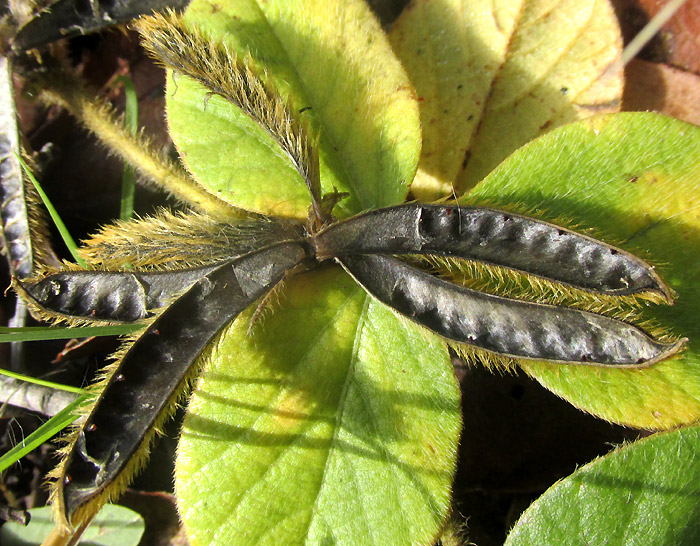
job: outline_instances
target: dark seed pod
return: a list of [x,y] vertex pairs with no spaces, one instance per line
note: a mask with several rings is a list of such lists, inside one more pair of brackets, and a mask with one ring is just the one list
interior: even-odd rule
[[452,256],[510,268],[582,289],[609,295],[624,295],[652,292],[660,294],[669,302],[671,293],[649,264],[629,253],[595,239],[543,221],[488,208],[478,207],[408,204],[376,210],[333,224],[315,237],[317,253],[320,258],[356,254],[415,254]]
[[665,343],[654,340],[634,325],[600,315],[575,309],[509,299],[461,287],[435,277],[393,258],[376,255],[370,256],[358,255],[336,258],[350,274],[371,294],[403,315],[447,339],[500,355],[520,359],[529,359],[623,367],[647,366],[679,351],[685,342]]
[[14,38],[13,48],[20,50],[29,49],[64,37],[95,32],[109,26],[125,23],[138,16],[169,7],[178,8],[184,8],[189,0],[103,0],[86,2],[78,0],[59,0],[52,3],[50,9],[44,11],[25,25]]
[[158,272],[66,271],[49,275],[38,281],[17,281],[18,287],[30,298],[33,303],[43,309],[62,316],[80,317],[87,319],[114,322],[132,322],[146,317],[150,311],[164,306],[174,297],[216,268],[216,265],[196,268]]
[[25,189],[19,158],[15,154],[20,152],[16,112],[12,92],[12,74],[10,58],[0,55],[0,223],[2,227],[2,239],[12,275],[23,279],[32,274],[33,265],[31,229]]
[[126,474],[119,481],[123,485],[145,456],[144,452],[153,436],[154,425],[182,390],[189,371],[203,349],[221,329],[251,304],[275,286],[287,272],[305,258],[304,246],[294,243],[284,243],[217,266],[199,279],[183,294],[163,311],[133,344],[120,360],[68,453],[60,475],[55,484],[59,511],[68,526],[76,511],[111,488],[121,473]]

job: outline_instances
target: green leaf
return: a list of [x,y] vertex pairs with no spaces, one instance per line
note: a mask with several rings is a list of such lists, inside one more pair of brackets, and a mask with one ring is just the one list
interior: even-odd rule
[[470,198],[485,199],[501,207],[515,206],[536,212],[546,219],[565,218],[577,225],[579,231],[592,229],[634,253],[648,256],[661,275],[678,294],[674,306],[655,305],[644,308],[644,315],[675,335],[689,338],[688,348],[677,358],[665,361],[646,369],[614,369],[535,363],[524,365],[525,370],[544,385],[580,408],[611,421],[651,429],[662,429],[700,419],[700,325],[697,302],[700,295],[700,234],[700,193],[696,190],[700,173],[700,128],[652,113],[626,113],[592,118],[557,129],[520,149],[475,188]]
[[390,31],[390,39],[418,92],[423,130],[423,149],[417,177],[412,186],[412,193],[424,201],[466,192],[521,145],[555,127],[595,113],[617,111],[622,93],[621,75],[599,80],[602,73],[620,55],[622,43],[616,16],[607,0],[560,1],[554,0],[413,0]]
[[[95,517],[89,527],[82,536],[81,544],[88,546],[135,546],[139,543],[144,530],[144,521],[138,513],[124,507],[116,505],[105,505]],[[0,530],[0,543],[4,546],[28,546],[41,545],[44,539],[51,531],[55,525],[52,518],[50,506],[30,510],[31,520],[27,527],[13,522],[5,523]]]
[[525,546],[565,544],[569,546],[638,545],[642,546],[694,545],[700,542],[700,504],[696,501],[700,495],[700,467],[697,463],[697,454],[700,449],[700,427],[692,427],[656,435],[621,448],[610,454],[587,465],[551,488],[523,514],[506,541],[506,546]]
[[371,299],[346,274],[334,268],[295,277],[288,285],[279,306],[247,335],[251,313],[239,318],[216,346],[191,400],[180,443],[176,467],[176,489],[182,518],[193,544],[307,545],[432,544],[447,514],[460,424],[458,387],[445,348]]
[[[325,2],[311,2],[307,0],[242,1],[218,4],[215,11],[208,0],[194,0],[186,12],[187,21],[214,39],[223,41],[230,50],[265,69],[268,79],[290,98],[301,118],[307,118],[320,137],[321,182],[325,193],[336,188],[351,195],[336,207],[337,216],[346,216],[359,211],[403,202],[414,174],[420,148],[420,131],[417,106],[410,82],[392,53],[386,37],[365,3],[359,0],[336,0]],[[185,163],[196,179],[235,206],[267,214],[306,219],[310,200],[304,183],[269,135],[235,107],[217,96],[209,96],[203,87],[184,77],[168,76],[167,114],[172,137]]]

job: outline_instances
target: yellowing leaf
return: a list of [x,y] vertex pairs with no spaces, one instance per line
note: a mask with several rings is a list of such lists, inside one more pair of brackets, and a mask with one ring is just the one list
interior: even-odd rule
[[[294,106],[320,136],[321,181],[324,192],[332,192],[334,188],[351,194],[334,211],[341,217],[363,210],[400,203],[405,198],[417,164],[420,147],[420,131],[417,106],[411,85],[402,67],[393,55],[387,39],[368,7],[360,0],[340,0],[313,2],[301,0],[241,1],[220,3],[194,0],[186,12],[186,20],[243,58],[249,55],[254,63],[265,69],[268,80],[290,99]],[[272,139],[236,108],[218,97],[208,98],[207,91],[182,77],[168,78],[168,120],[172,136],[188,168],[199,181],[236,206],[266,214],[305,218],[310,202],[304,184]]]
[[616,111],[621,95],[621,81],[619,77],[598,81],[602,73],[620,53],[621,41],[614,13],[606,0],[413,0],[392,29],[389,38],[418,92],[423,130],[423,151],[412,193],[424,200],[465,193],[518,147],[546,131],[594,112]]

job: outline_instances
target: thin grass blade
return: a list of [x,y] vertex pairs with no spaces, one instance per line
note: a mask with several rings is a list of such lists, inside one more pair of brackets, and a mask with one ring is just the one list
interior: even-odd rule
[[[130,131],[132,135],[136,136],[138,132],[138,98],[132,80],[125,76],[120,76],[116,81],[123,84],[125,99],[125,107],[124,120],[126,128]],[[122,192],[120,206],[120,220],[129,220],[133,215],[134,201],[136,181],[136,175],[135,170],[130,164],[125,164],[122,177]]]
[[135,332],[144,327],[138,324],[121,324],[119,325],[76,327],[68,328],[46,327],[23,327],[19,328],[5,327],[0,327],[0,343],[16,342],[21,341],[38,341],[68,339],[84,337],[92,337],[122,335],[127,335]]
[[86,262],[80,256],[77,250],[77,246],[55,208],[50,201],[47,195],[27,165],[21,157],[17,156],[18,161],[39,194],[44,204],[59,232],[65,244],[76,262],[83,267],[87,267]]
[[64,429],[74,421],[78,416],[76,412],[84,403],[90,399],[91,395],[83,394],[78,398],[28,436],[20,443],[4,454],[0,458],[0,472],[1,472],[16,462],[25,455],[53,437]]
[[0,375],[2,375],[14,379],[54,389],[77,394],[85,394],[85,390],[80,388],[44,380],[37,378],[14,372],[8,370],[0,369]]

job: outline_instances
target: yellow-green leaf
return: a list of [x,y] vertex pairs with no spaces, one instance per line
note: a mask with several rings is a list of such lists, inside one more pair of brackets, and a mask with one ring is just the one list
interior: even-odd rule
[[[360,0],[335,0],[323,2],[304,0],[239,1],[222,3],[194,0],[186,12],[187,21],[243,58],[250,54],[252,61],[265,70],[269,81],[283,93],[320,136],[321,183],[325,193],[336,189],[351,194],[336,207],[337,216],[346,216],[359,211],[399,203],[404,199],[416,168],[420,147],[419,114],[413,90],[403,69],[392,53],[388,40],[366,4]],[[304,183],[272,139],[236,108],[219,97],[208,97],[206,90],[183,77],[168,77],[168,118],[171,134],[188,168],[199,181],[236,206],[266,214],[305,218],[311,201]]]
[[176,471],[176,488],[181,515],[193,545],[375,545],[432,544],[448,512],[452,477],[460,427],[458,387],[445,348],[370,299],[343,271],[334,268],[298,276],[289,282],[279,306],[247,335],[251,313],[241,316],[216,345],[192,398],[180,442]]
[[594,112],[616,111],[621,95],[621,80],[618,76],[599,82],[600,75],[621,52],[621,41],[615,16],[607,0],[414,0],[391,29],[390,38],[397,54],[404,64],[419,96],[424,138],[419,171],[412,188],[413,194],[423,200],[463,193],[489,173],[497,164],[520,146],[546,131]]
[[591,228],[610,237],[624,248],[646,255],[678,296],[674,306],[652,305],[644,309],[644,315],[672,333],[689,339],[688,347],[680,356],[643,369],[616,369],[537,363],[527,364],[524,369],[544,385],[580,408],[614,422],[651,429],[662,429],[700,419],[700,268],[700,128],[652,113],[626,113],[592,118],[554,130],[519,150],[475,188],[471,195],[502,206],[519,205],[548,219],[567,218],[584,230]]

